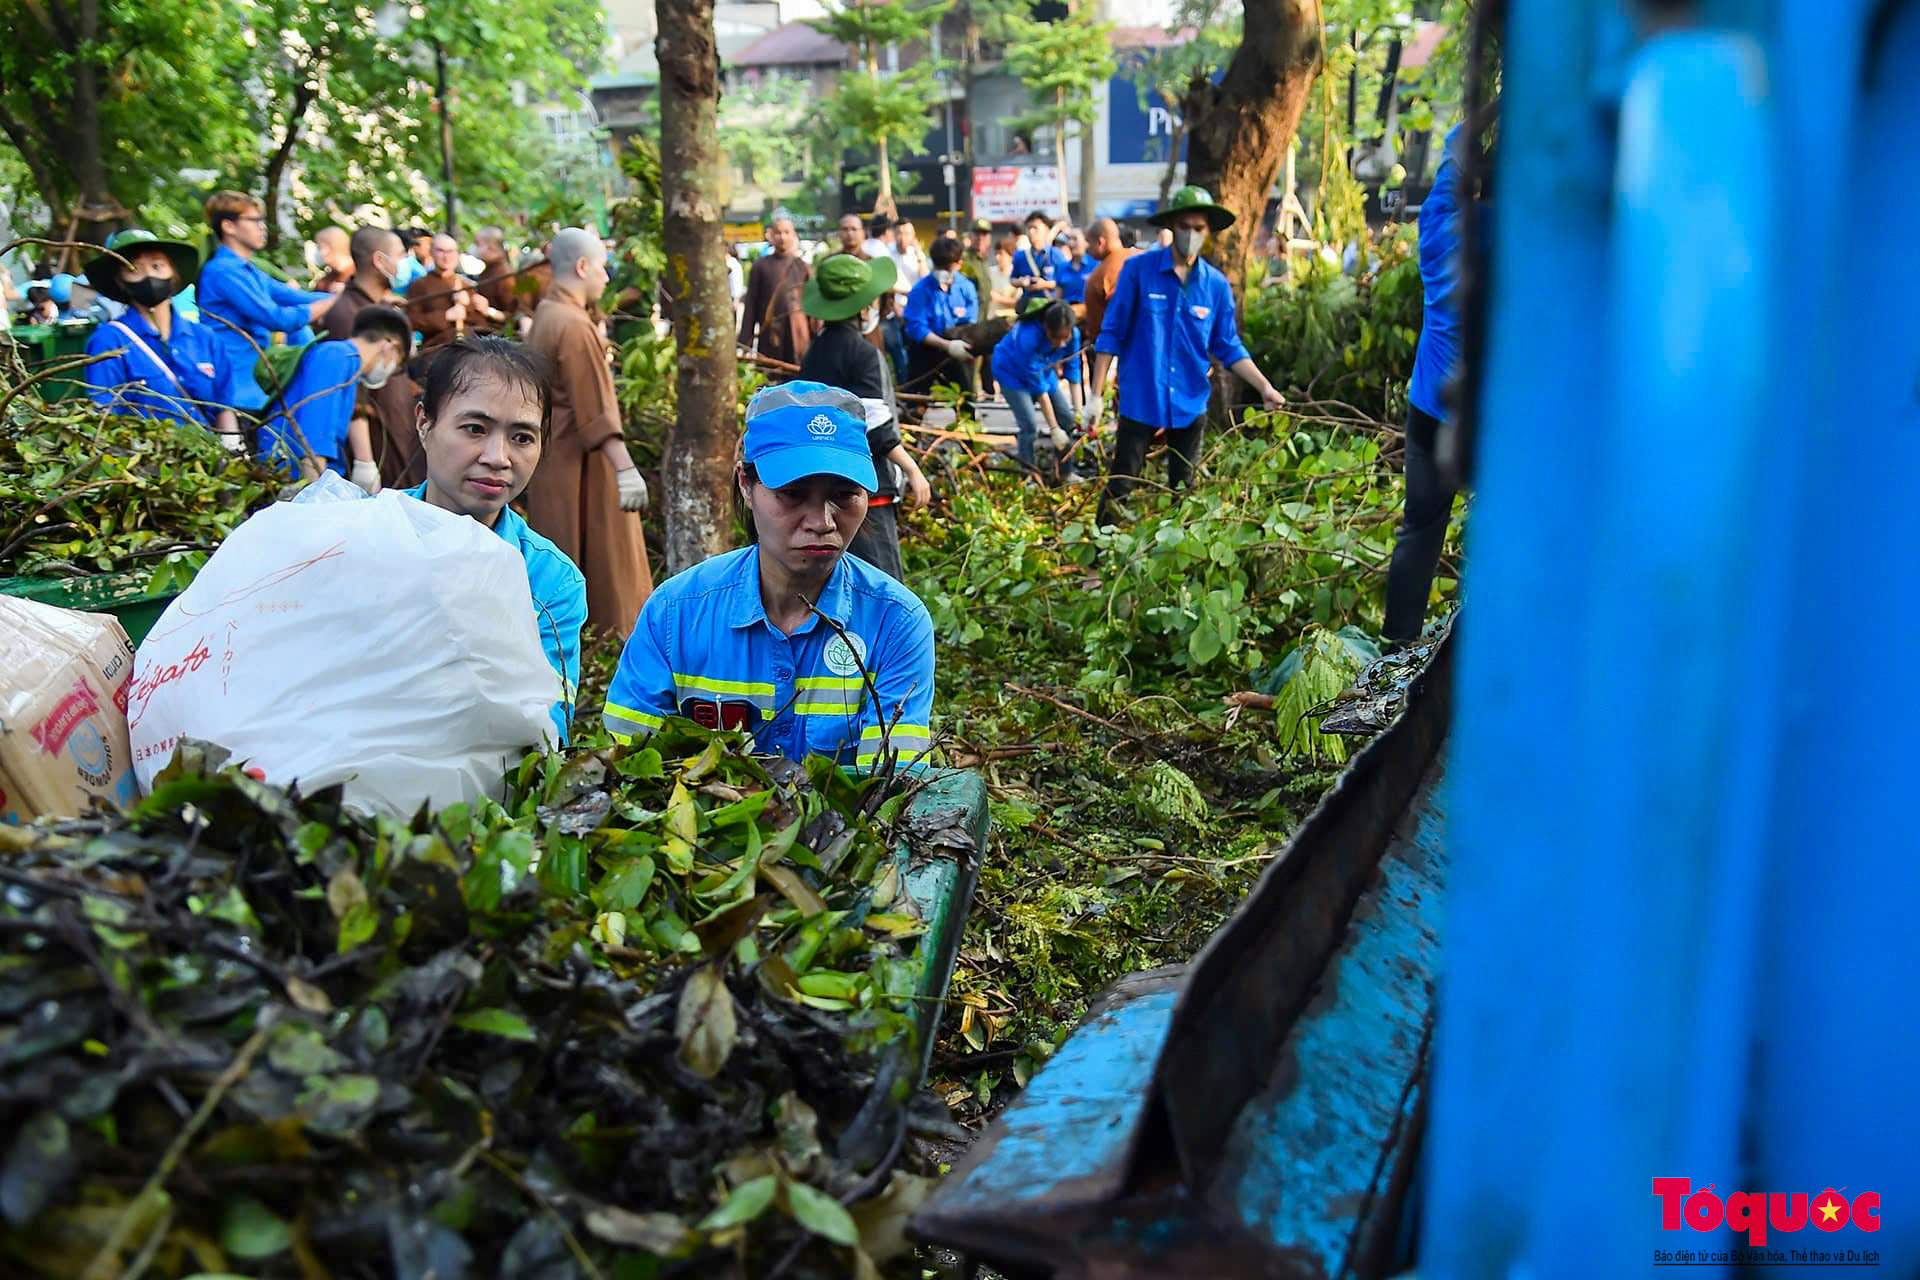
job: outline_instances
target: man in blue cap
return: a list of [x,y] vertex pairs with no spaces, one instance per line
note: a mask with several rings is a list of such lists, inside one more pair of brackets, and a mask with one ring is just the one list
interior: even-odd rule
[[100,294],[128,308],[123,316],[96,329],[89,339],[86,353],[96,359],[85,369],[93,401],[116,412],[214,430],[231,451],[244,449],[233,409],[233,373],[222,347],[204,327],[176,313],[172,299],[195,279],[199,255],[186,243],[158,239],[149,230],[125,229],[110,237],[105,250],[89,262],[86,274]]
[[760,751],[798,761],[814,753],[855,768],[922,767],[931,746],[930,719],[934,688],[933,628],[926,608],[905,586],[846,551],[863,520],[877,480],[861,401],[848,392],[819,383],[796,381],[758,391],[750,404],[736,485],[752,516],[756,543],[706,561],[660,584],[644,605],[612,681],[602,719],[621,742],[648,735],[669,715],[683,715],[707,727],[745,730]]
[[1172,231],[1172,244],[1135,255],[1123,266],[1107,305],[1094,349],[1092,379],[1083,416],[1091,429],[1100,419],[1103,392],[1116,360],[1119,364],[1118,423],[1113,467],[1096,519],[1106,524],[1109,511],[1127,498],[1143,469],[1146,450],[1155,432],[1165,430],[1171,451],[1168,462],[1170,488],[1184,487],[1199,454],[1211,390],[1210,359],[1216,359],[1254,388],[1267,408],[1281,408],[1285,399],[1258,368],[1239,336],[1234,296],[1224,273],[1200,256],[1209,234],[1233,225],[1235,214],[1216,204],[1204,187],[1182,187],[1150,222]]

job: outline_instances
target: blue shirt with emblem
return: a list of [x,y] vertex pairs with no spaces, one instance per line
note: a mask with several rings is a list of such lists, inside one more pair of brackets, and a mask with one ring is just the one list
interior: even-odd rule
[[268,397],[254,378],[254,366],[275,332],[299,335],[308,327],[309,304],[332,295],[297,288],[272,278],[223,244],[214,251],[198,274],[195,286],[197,303],[203,322],[226,353],[233,375],[237,409],[258,410]]
[[972,281],[956,271],[949,289],[941,289],[935,275],[929,274],[918,281],[910,291],[903,316],[906,340],[911,344],[921,344],[929,334],[938,335],[957,325],[973,323],[979,319],[979,303],[978,294]]
[[347,474],[347,434],[353,413],[361,371],[359,350],[351,340],[324,340],[313,344],[302,354],[274,413],[260,429],[259,457],[297,480],[300,460],[309,452],[326,461],[330,469]]
[[1083,257],[1076,263],[1069,253],[1066,259],[1057,269],[1057,279],[1061,286],[1061,298],[1070,303],[1084,303],[1087,279],[1099,264],[1090,257]]
[[1056,347],[1048,343],[1044,325],[1039,319],[1023,319],[992,349],[991,364],[995,380],[1002,385],[1036,395],[1050,392],[1063,373],[1068,383],[1080,380],[1076,341],[1079,331],[1070,329],[1067,341]]
[[[1060,268],[1068,262],[1068,256],[1064,250],[1051,246],[1039,250],[1021,249],[1014,254],[1010,270],[1010,278],[1038,278],[1050,281],[1058,281]],[[1027,289],[1022,291],[1021,304],[1034,297],[1057,297],[1054,291]]]
[[[536,623],[548,661],[562,680],[567,695],[551,711],[561,744],[568,740],[580,664],[580,634],[588,615],[584,575],[554,543],[534,530],[510,506],[502,509],[493,530],[522,553],[526,568]],[[425,482],[403,492],[414,498],[425,501]]]
[[[668,715],[683,715],[711,728],[743,729],[752,735],[757,750],[798,761],[813,753],[856,768],[875,767],[891,752],[903,768],[923,768],[929,747],[935,664],[932,621],[923,603],[895,579],[852,555],[842,555],[816,603],[839,629],[813,614],[790,636],[770,624],[761,601],[759,547],[749,546],[712,558],[665,581],[648,597],[613,678],[604,713],[605,726],[620,742],[646,736]],[[870,692],[862,675],[863,666],[874,682]]]
[[233,405],[233,374],[224,352],[207,329],[175,313],[169,337],[163,339],[137,309],[129,308],[119,320],[97,328],[87,341],[87,355],[101,357],[87,366],[86,374],[94,403],[140,417],[210,428],[220,410]]
[[1138,253],[1123,265],[1106,310],[1094,350],[1117,357],[1118,415],[1147,426],[1178,429],[1189,427],[1206,411],[1210,395],[1210,356],[1227,366],[1250,356],[1238,333],[1235,302],[1226,276],[1203,258],[1194,261],[1184,286],[1175,272],[1171,246]]

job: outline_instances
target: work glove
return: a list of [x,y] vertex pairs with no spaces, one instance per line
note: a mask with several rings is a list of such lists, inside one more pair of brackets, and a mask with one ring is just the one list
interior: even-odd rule
[[382,489],[378,464],[369,460],[353,460],[350,467],[349,480],[369,495],[375,495]]
[[243,436],[238,432],[217,432],[217,437],[222,446],[230,452],[238,455],[246,453],[246,444]]
[[1077,416],[1079,424],[1086,429],[1091,429],[1099,422],[1103,405],[1102,400],[1088,400],[1080,409]]
[[950,358],[961,360],[972,359],[972,352],[964,341],[957,339],[949,339],[944,342]]
[[1056,424],[1053,428],[1051,438],[1054,449],[1059,452],[1064,452],[1071,442],[1071,438],[1066,431]]
[[648,504],[648,489],[637,467],[616,471],[619,506],[624,511],[644,511]]

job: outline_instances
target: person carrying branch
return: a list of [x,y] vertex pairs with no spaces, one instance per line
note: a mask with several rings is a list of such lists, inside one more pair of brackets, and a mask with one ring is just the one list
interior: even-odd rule
[[932,621],[923,603],[898,581],[847,553],[877,483],[861,401],[846,390],[798,380],[759,391],[749,405],[736,484],[752,518],[755,544],[708,560],[667,580],[647,601],[612,679],[603,718],[607,730],[622,743],[649,735],[670,715],[683,715],[707,727],[744,730],[759,750],[797,761],[816,753],[853,768],[880,768],[891,758],[909,770],[923,767],[930,748],[935,665]]

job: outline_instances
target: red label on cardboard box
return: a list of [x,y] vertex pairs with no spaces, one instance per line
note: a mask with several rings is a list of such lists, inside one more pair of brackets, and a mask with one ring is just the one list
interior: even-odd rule
[[100,710],[97,698],[83,676],[75,686],[31,732],[46,754],[57,757],[65,746],[68,738],[77,725]]

